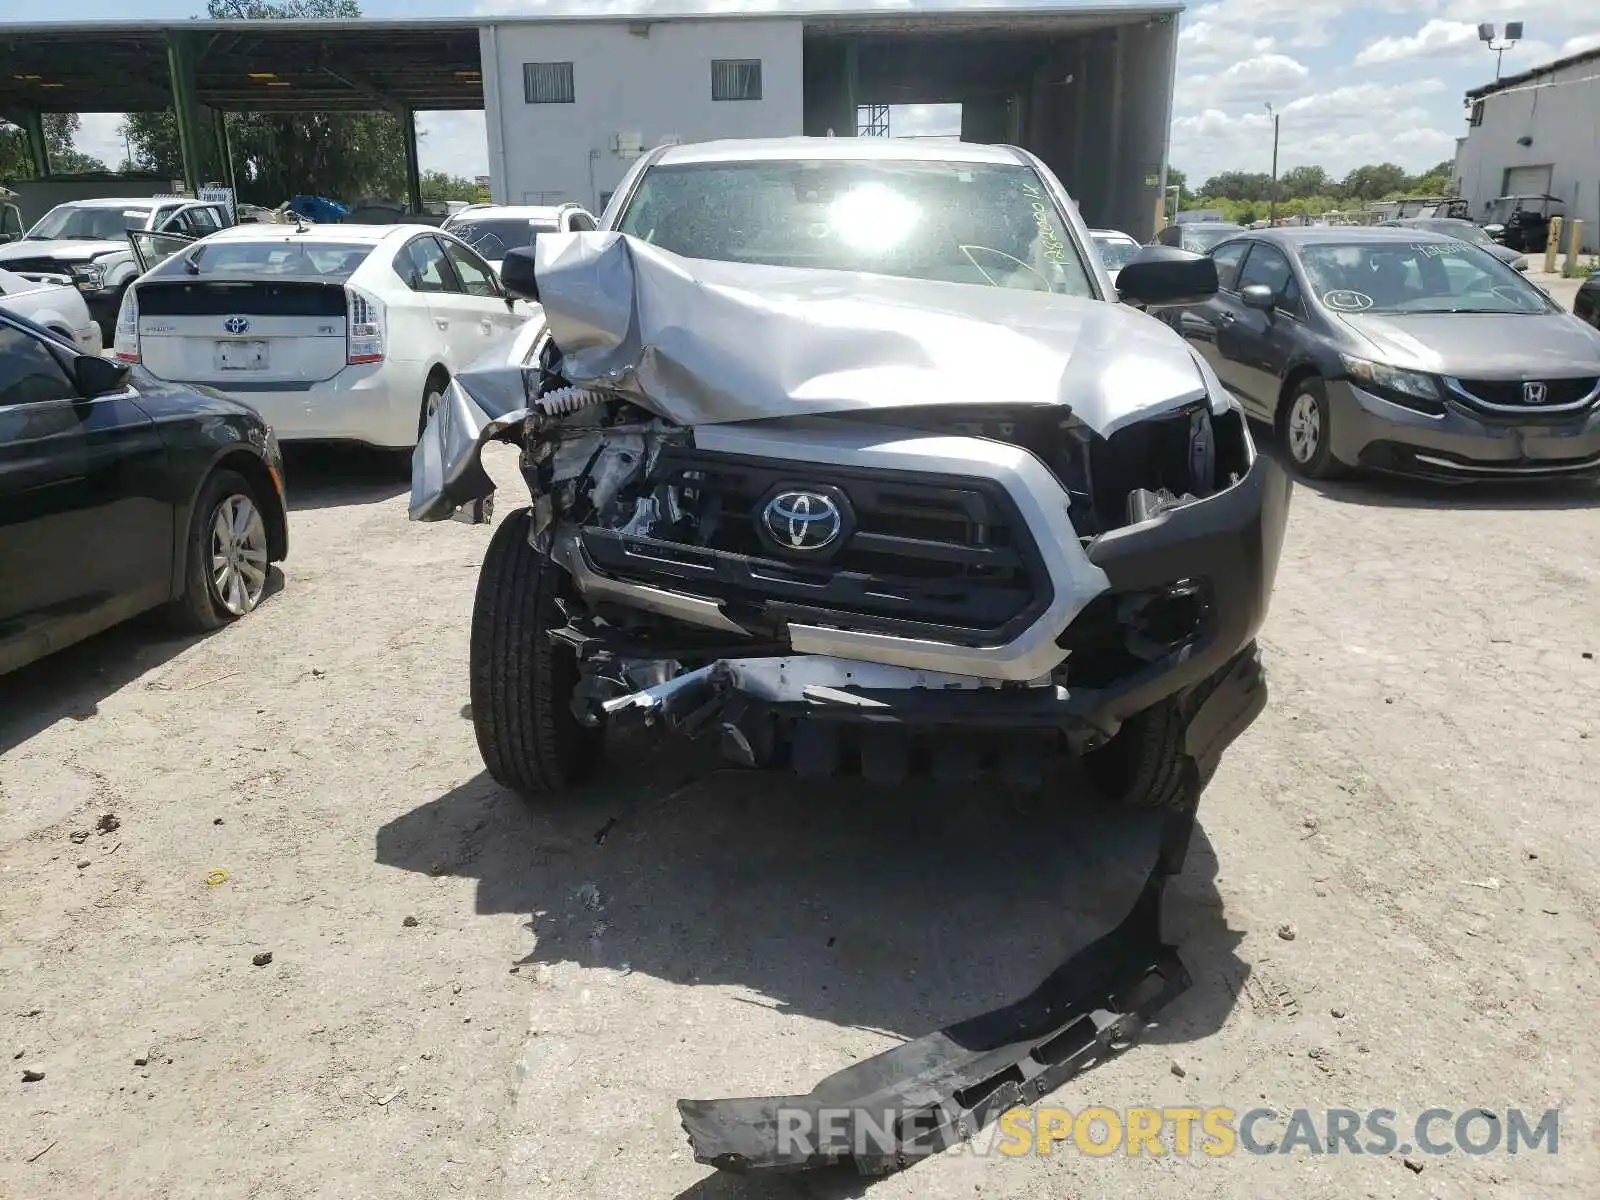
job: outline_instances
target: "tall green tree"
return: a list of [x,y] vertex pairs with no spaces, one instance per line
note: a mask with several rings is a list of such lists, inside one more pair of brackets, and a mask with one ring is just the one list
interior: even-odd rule
[[[388,113],[230,113],[227,118],[236,181],[241,200],[275,207],[295,193],[319,194],[350,202],[369,195],[400,199],[405,191],[403,133],[398,118]],[[176,178],[182,175],[182,161],[174,115],[169,111],[129,114],[122,127],[137,166]],[[352,19],[361,15],[355,0],[208,0],[208,15],[214,19]],[[221,163],[208,161],[204,165],[207,177],[221,178]],[[207,156],[212,153],[208,138],[202,138]]]
[[[108,170],[105,162],[76,150],[74,143],[81,126],[81,119],[77,113],[50,113],[44,115],[42,121],[49,164],[53,173],[64,174]],[[24,129],[0,120],[0,178],[30,178],[34,175],[32,158]]]
[[1409,178],[1404,169],[1392,163],[1359,166],[1347,174],[1341,184],[1341,191],[1349,199],[1369,202],[1379,200],[1391,194],[1404,191]]
[[1295,199],[1329,194],[1333,189],[1333,182],[1324,169],[1318,166],[1302,165],[1287,170],[1279,177],[1280,197]]

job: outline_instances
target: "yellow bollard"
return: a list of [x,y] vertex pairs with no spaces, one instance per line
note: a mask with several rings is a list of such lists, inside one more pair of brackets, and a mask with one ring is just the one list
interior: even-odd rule
[[1562,217],[1554,216],[1550,221],[1545,252],[1543,269],[1545,273],[1555,273],[1557,269],[1556,260],[1559,251],[1562,222]]
[[1574,219],[1570,224],[1570,232],[1566,262],[1567,267],[1571,270],[1576,270],[1580,260],[1582,244],[1581,232],[1583,223],[1581,219]]

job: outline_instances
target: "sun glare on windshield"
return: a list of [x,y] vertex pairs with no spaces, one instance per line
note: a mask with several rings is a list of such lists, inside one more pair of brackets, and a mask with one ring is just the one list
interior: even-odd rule
[[870,253],[888,251],[903,243],[912,232],[921,215],[920,206],[899,193],[881,184],[864,184],[838,197],[829,205],[829,222],[836,235],[851,248]]

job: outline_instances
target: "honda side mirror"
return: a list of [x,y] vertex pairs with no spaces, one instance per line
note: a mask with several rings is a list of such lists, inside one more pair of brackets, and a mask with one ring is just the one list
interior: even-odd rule
[[1272,289],[1263,284],[1250,284],[1242,288],[1240,292],[1240,299],[1245,306],[1265,312],[1271,312],[1276,306],[1276,296]]

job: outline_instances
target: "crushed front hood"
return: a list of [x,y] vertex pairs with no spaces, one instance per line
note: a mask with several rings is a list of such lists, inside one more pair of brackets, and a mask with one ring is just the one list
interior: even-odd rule
[[1145,314],[1114,302],[1015,289],[917,280],[869,274],[689,260],[612,231],[541,235],[534,247],[541,305],[518,334],[457,375],[414,452],[410,514],[417,521],[463,518],[462,508],[493,492],[479,459],[483,445],[518,428],[538,394],[539,370],[532,351],[547,327],[563,356],[561,372],[570,383],[612,390],[670,424],[692,426],[936,405],[1057,404],[1102,437],[1138,420],[1208,396],[1214,405],[1226,405],[1226,394],[1202,361],[1172,331]]
[[1102,435],[1133,419],[1204,396],[1206,385],[1187,346],[1155,320],[1133,309],[1104,301],[1010,288],[916,280],[872,274],[689,260],[612,231],[541,235],[534,247],[542,305],[571,382],[618,389],[642,407],[674,423],[692,425],[903,407],[991,402],[1061,404]]

